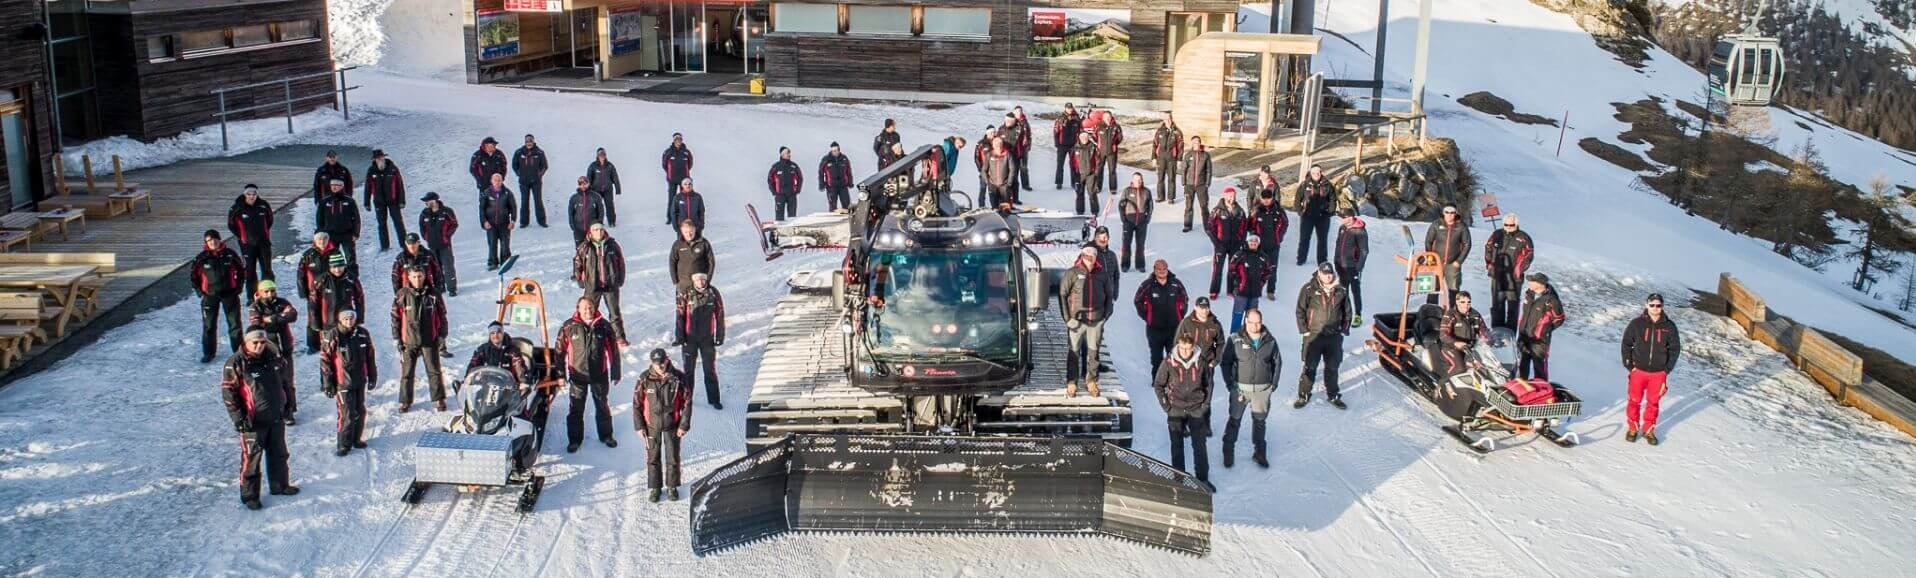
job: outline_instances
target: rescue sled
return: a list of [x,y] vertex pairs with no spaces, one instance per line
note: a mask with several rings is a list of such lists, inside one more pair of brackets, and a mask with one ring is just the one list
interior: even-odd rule
[[[1440,366],[1438,332],[1446,307],[1428,304],[1411,310],[1411,297],[1421,294],[1448,295],[1440,257],[1434,252],[1419,252],[1409,259],[1396,258],[1407,265],[1404,310],[1372,315],[1372,337],[1364,343],[1377,354],[1384,371],[1427,401],[1455,424],[1443,426],[1444,431],[1477,453],[1487,453],[1497,448],[1498,438],[1487,435],[1492,432],[1508,432],[1511,437],[1534,433],[1560,447],[1573,447],[1579,442],[1575,434],[1559,432],[1565,422],[1580,413],[1581,401],[1567,386],[1551,381],[1552,398],[1542,403],[1519,404],[1516,395],[1506,387],[1514,367],[1505,363],[1492,344],[1481,341],[1467,354],[1471,368],[1446,380]],[[1496,335],[1488,341],[1507,344],[1512,340]]]

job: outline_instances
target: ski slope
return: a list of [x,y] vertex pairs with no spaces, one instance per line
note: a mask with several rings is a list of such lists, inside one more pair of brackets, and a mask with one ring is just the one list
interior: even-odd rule
[[[785,536],[706,558],[690,555],[686,503],[646,504],[641,444],[630,430],[630,386],[639,355],[669,341],[670,302],[656,155],[673,131],[683,132],[699,160],[694,176],[713,210],[707,231],[720,255],[716,283],[728,297],[732,337],[719,352],[726,399],[742,400],[760,357],[773,305],[791,271],[835,266],[837,255],[811,252],[763,263],[740,206],[766,202],[762,174],[784,144],[805,167],[836,139],[861,173],[872,169],[869,139],[884,118],[897,118],[908,146],[974,131],[1010,104],[991,103],[940,110],[837,104],[681,105],[470,86],[368,73],[353,122],[305,133],[302,142],[381,147],[406,169],[414,197],[437,189],[468,221],[456,242],[465,286],[450,302],[456,374],[491,316],[494,279],[483,275],[466,157],[485,135],[513,145],[527,131],[538,135],[553,163],[547,208],[558,207],[598,145],[625,169],[620,237],[630,260],[623,307],[633,346],[613,404],[620,448],[591,443],[569,456],[556,432],[539,467],[550,477],[536,512],[512,515],[510,494],[460,494],[438,488],[410,510],[397,501],[412,473],[408,447],[449,415],[395,413],[397,361],[381,359],[382,385],[371,394],[367,450],[333,458],[330,402],[318,394],[313,357],[297,357],[303,421],[291,430],[293,474],[305,492],[249,513],[236,500],[237,449],[217,397],[217,366],[193,363],[197,309],[187,301],[160,308],[108,333],[97,346],[0,391],[0,544],[0,574],[60,576],[716,576],[1125,576],[1889,576],[1903,574],[1916,544],[1916,442],[1858,412],[1831,406],[1822,390],[1726,321],[1684,308],[1672,311],[1688,346],[1664,404],[1663,447],[1621,442],[1623,371],[1616,361],[1619,330],[1653,289],[1681,303],[1687,287],[1713,288],[1717,271],[1733,270],[1787,312],[1916,360],[1910,333],[1862,308],[1830,281],[1627,187],[1632,175],[1573,149],[1556,159],[1528,130],[1454,105],[1455,96],[1486,88],[1539,115],[1573,105],[1573,131],[1614,136],[1604,103],[1701,83],[1660,52],[1646,74],[1618,68],[1566,19],[1516,0],[1441,3],[1431,95],[1435,133],[1459,139],[1484,178],[1538,239],[1538,268],[1555,278],[1572,319],[1558,337],[1552,374],[1586,399],[1584,417],[1569,426],[1587,445],[1570,451],[1520,438],[1488,457],[1465,451],[1437,430],[1440,420],[1383,373],[1353,337],[1342,372],[1349,409],[1279,407],[1270,418],[1273,468],[1220,468],[1212,440],[1218,519],[1212,556],[1196,559],[1102,539],[951,536]],[[742,455],[743,403],[718,413],[701,405],[683,453],[688,481]],[[569,233],[555,215],[554,228],[518,232],[519,268],[568,302]],[[1152,233],[1151,256],[1166,259],[1195,294],[1205,282],[1210,247],[1200,235],[1179,233],[1174,207],[1164,205]],[[1366,312],[1392,311],[1402,295],[1388,255],[1402,251],[1402,223],[1372,220],[1373,253],[1364,286]],[[1107,339],[1124,382],[1148,382],[1141,323],[1122,306]],[[1299,343],[1283,321],[1307,272],[1285,260],[1272,313],[1293,381]],[[1139,395],[1136,449],[1166,457],[1162,410]],[[392,298],[383,276],[368,273],[368,298],[375,311]],[[1354,11],[1331,16],[1356,40],[1371,22]],[[1041,186],[1026,199],[1062,207],[1071,194]],[[1034,177],[1048,184],[1052,150],[1035,147]],[[310,228],[311,206],[302,202],[288,216],[299,228]],[[1481,269],[1467,267],[1466,289],[1486,287]],[[371,272],[390,262],[362,243]],[[378,319],[370,327],[383,348],[390,329]],[[809,190],[799,203],[810,212],[824,207]],[[955,182],[974,180],[966,165]]]

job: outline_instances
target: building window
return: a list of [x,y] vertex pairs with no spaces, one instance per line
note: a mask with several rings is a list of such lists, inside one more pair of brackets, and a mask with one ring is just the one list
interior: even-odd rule
[[924,7],[923,12],[923,34],[930,36],[953,36],[989,38],[991,14],[990,9],[976,8],[950,8]]
[[910,35],[912,31],[912,8],[907,6],[874,6],[850,5],[849,32],[856,34],[883,34]]
[[276,24],[278,36],[277,41],[284,42],[315,38],[317,34],[315,21],[309,20],[281,22]]
[[810,33],[833,34],[839,33],[838,5],[832,4],[781,3],[774,4],[774,31],[784,33]]
[[179,34],[177,42],[179,51],[184,54],[188,54],[218,50],[228,48],[226,29],[214,29],[187,32]]
[[1227,32],[1235,29],[1235,14],[1223,13],[1169,13],[1167,20],[1166,50],[1164,68],[1173,68],[1178,50],[1187,42],[1206,32]]
[[174,37],[170,35],[160,35],[146,38],[147,52],[146,58],[150,60],[160,60],[176,57]]
[[232,29],[232,46],[236,48],[262,45],[273,42],[270,25],[261,24],[236,27]]

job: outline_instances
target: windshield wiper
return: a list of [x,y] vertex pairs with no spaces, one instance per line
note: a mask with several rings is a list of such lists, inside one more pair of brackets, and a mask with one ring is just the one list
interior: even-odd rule
[[944,355],[954,356],[962,360],[978,362],[986,364],[995,369],[1014,373],[1018,370],[1010,365],[984,356],[975,352],[963,351],[956,351],[952,352],[946,352]]

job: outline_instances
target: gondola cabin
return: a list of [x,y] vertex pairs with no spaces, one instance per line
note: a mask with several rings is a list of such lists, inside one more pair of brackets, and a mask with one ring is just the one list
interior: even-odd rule
[[1778,39],[1750,34],[1726,35],[1716,43],[1709,66],[1710,88],[1714,96],[1732,105],[1743,106],[1767,106],[1781,85],[1784,69],[1783,57]]

